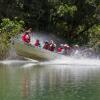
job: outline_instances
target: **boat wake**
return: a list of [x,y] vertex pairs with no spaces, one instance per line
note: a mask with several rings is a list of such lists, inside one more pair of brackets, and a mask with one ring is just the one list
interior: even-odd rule
[[64,58],[52,60],[51,61],[39,62],[35,60],[27,58],[25,59],[27,60],[8,60],[0,61],[0,64],[10,65],[14,65],[18,64],[19,65],[23,64],[23,67],[31,67],[37,65],[41,65],[39,66],[43,65],[41,66],[45,65],[44,66],[48,65],[46,66],[51,65],[64,65],[68,66],[66,65],[75,66],[96,66],[100,67],[100,60],[94,59],[78,59],[70,57],[64,57]]
[[38,64],[36,63],[27,63],[29,64],[25,64],[21,67],[27,68],[32,67]]
[[73,65],[82,66],[100,66],[100,60],[94,59],[78,59],[69,57],[65,57],[62,59],[57,59],[52,61],[44,62],[40,62],[40,65],[72,65],[75,66]]
[[38,61],[32,60],[2,60],[4,61],[0,61],[0,64],[10,65],[15,64],[27,64],[32,63],[36,63]]

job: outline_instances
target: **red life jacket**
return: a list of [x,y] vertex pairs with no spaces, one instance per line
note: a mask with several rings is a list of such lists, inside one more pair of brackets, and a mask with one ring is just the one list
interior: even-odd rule
[[50,51],[54,51],[55,47],[54,44],[50,44],[52,45],[49,45],[49,49]]
[[49,48],[49,44],[44,44],[43,48],[46,49],[48,49]]
[[60,46],[57,50],[57,52],[62,52],[62,48]]
[[24,33],[22,36],[22,41],[25,42],[30,43],[30,35],[28,39],[26,36],[29,35]]
[[35,46],[39,46],[41,44],[37,42],[33,45]]
[[34,46],[37,47],[40,45],[39,40],[36,40]]
[[23,34],[21,38],[23,39],[21,40],[25,42],[26,40],[26,34]]

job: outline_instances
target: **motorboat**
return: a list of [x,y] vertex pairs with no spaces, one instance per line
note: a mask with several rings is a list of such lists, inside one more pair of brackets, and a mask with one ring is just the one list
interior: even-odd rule
[[15,49],[17,54],[24,57],[29,58],[40,61],[49,60],[57,59],[63,57],[64,55],[59,54],[55,52],[50,51],[42,48],[37,48],[30,44],[25,43],[21,41],[15,41],[14,40],[13,45]]

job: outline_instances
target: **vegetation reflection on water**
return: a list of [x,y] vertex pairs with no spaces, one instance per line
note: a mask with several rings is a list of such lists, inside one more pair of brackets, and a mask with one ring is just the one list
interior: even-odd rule
[[0,67],[0,100],[100,100],[100,68],[95,66],[81,66],[73,65],[75,66],[69,65],[37,65],[29,67],[24,67],[26,66],[22,64],[10,65],[5,65],[1,64]]

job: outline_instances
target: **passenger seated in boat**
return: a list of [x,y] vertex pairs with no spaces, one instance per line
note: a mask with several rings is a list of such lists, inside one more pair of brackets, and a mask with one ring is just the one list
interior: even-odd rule
[[50,52],[51,51],[54,51],[56,47],[56,44],[51,44],[49,47]]
[[49,49],[50,51],[54,51],[56,47],[56,45],[53,40],[50,40],[49,45]]
[[54,44],[54,42],[55,41],[51,40],[49,41],[49,45],[52,44]]
[[43,46],[43,50],[44,49],[48,50],[49,48],[49,42],[47,41],[45,41]]
[[22,37],[21,37],[23,42],[26,43],[28,43],[29,45],[30,41],[30,36],[28,32],[24,32],[22,35]]
[[34,45],[36,48],[41,47],[40,43],[41,42],[37,39],[34,44]]
[[71,49],[69,45],[68,44],[64,44],[64,54],[65,54],[69,55],[71,51]]
[[62,44],[61,43],[60,47],[57,48],[57,53],[64,53],[64,45]]
[[79,50],[79,45],[75,44],[77,45],[74,45],[73,50],[74,54],[78,54]]
[[30,29],[26,30],[27,33],[31,34],[32,30],[32,28],[28,28]]

